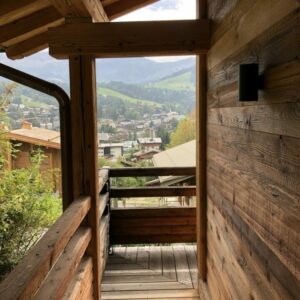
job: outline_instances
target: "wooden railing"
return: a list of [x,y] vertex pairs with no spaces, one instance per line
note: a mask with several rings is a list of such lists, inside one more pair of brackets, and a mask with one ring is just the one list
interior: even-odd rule
[[[180,207],[168,208],[161,207],[157,208],[133,208],[111,209],[110,216],[110,244],[131,244],[154,243],[196,242],[196,211],[195,207]],[[110,187],[110,198],[156,197],[192,196],[196,195],[196,186],[161,186],[149,187],[145,186],[143,187]],[[109,178],[116,177],[177,176],[195,176],[195,167],[178,167],[176,168],[131,168],[109,169]]]
[[[92,276],[92,258],[84,255],[91,238],[92,233],[89,227],[82,225],[82,222],[86,216],[91,206],[91,200],[89,196],[78,198],[67,208],[63,214],[23,259],[3,281],[0,285],[0,299],[10,300],[21,299],[59,299],[65,296],[67,299],[75,293],[83,292],[87,295],[92,292],[91,286]],[[89,281],[88,286],[82,286],[83,281]]]
[[99,273],[103,274],[107,260],[110,244],[194,242],[196,238],[195,213],[194,207],[140,209],[110,209],[110,201],[112,197],[139,197],[195,195],[195,187],[162,187],[122,188],[110,187],[110,177],[162,176],[174,175],[179,176],[185,175],[193,176],[195,168],[136,168],[124,169],[104,169],[99,172],[99,215],[100,255],[99,266],[94,266],[93,258],[88,255],[88,250],[93,232],[91,227],[87,226],[86,218],[91,208],[91,197],[83,196],[78,198],[65,210],[63,214],[13,270],[0,284],[0,299],[10,300],[21,299],[93,299],[93,286],[95,282],[93,278],[93,271],[95,267],[99,267]]

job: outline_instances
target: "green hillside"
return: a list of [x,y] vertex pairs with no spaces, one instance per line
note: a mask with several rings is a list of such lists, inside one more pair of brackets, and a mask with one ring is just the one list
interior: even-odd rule
[[99,87],[98,89],[98,93],[103,96],[109,96],[121,99],[121,100],[126,101],[132,103],[138,103],[145,104],[158,107],[162,107],[162,105],[153,101],[148,100],[144,99],[140,99],[129,96],[126,95],[120,92],[116,91],[115,90],[103,87]]
[[186,72],[179,74],[178,73],[168,77],[164,78],[159,81],[157,81],[148,85],[149,86],[154,88],[165,89],[173,90],[178,91],[194,91],[195,89],[195,85],[194,74],[190,71],[186,71]]

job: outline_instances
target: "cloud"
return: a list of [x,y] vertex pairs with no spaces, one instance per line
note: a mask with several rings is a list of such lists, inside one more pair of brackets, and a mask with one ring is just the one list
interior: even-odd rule
[[120,18],[115,21],[134,21],[169,20],[192,19],[196,18],[196,0],[160,0],[159,2],[145,7],[135,11]]

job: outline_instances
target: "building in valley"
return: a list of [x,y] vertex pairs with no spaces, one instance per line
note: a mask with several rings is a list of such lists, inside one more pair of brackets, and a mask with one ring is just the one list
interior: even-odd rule
[[41,171],[44,172],[53,171],[53,177],[55,188],[55,190],[61,192],[61,180],[60,176],[61,162],[60,139],[60,134],[59,132],[43,128],[33,127],[31,123],[27,122],[23,122],[22,127],[19,129],[10,131],[7,135],[12,144],[14,145],[17,150],[15,154],[10,157],[8,165],[9,169],[25,168],[29,167],[31,163],[31,157],[34,151],[34,150],[41,149],[45,157],[43,160],[41,167]]

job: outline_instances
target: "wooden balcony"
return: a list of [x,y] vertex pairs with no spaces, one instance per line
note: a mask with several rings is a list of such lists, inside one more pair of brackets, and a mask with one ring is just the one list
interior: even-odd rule
[[103,279],[101,288],[102,292],[102,299],[193,299],[199,299],[197,277],[196,245],[177,245],[171,246],[141,246],[113,247],[113,254],[109,257]]
[[[182,246],[140,247],[140,245],[149,244],[192,243],[196,241],[196,207],[170,207],[113,209],[110,204],[112,198],[129,197],[142,197],[192,196],[196,194],[195,186],[181,186],[167,187],[163,186],[149,187],[115,187],[110,185],[110,179],[114,177],[126,177],[172,175],[179,176],[186,175],[195,176],[195,168],[148,168],[124,169],[104,169],[99,172],[99,225],[99,233],[92,228],[86,220],[88,215],[92,208],[91,197],[87,195],[78,198],[65,210],[63,214],[27,255],[5,279],[0,286],[0,299],[93,299],[94,273],[93,249],[90,244],[95,234],[99,236],[100,260],[98,266],[101,279],[104,273],[102,288],[98,286],[103,292],[103,299],[134,299],[134,297],[151,299],[149,297],[154,289],[155,298],[160,299],[161,292],[164,298],[175,299],[175,293],[186,299],[198,296],[196,287],[196,259],[194,246]],[[125,291],[127,292],[119,298],[117,297]],[[111,248],[113,255],[108,256]],[[113,245],[125,245],[117,248]],[[141,273],[147,276],[140,277]]]

